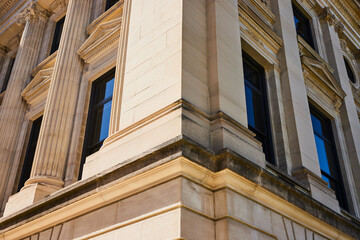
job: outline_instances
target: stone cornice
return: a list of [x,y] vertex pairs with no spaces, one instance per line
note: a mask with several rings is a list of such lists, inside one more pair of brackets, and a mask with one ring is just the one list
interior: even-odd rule
[[18,2],[20,1],[18,0],[1,0],[0,3],[0,19],[2,19],[5,14],[8,13],[9,10]]
[[239,17],[241,28],[242,33],[246,34],[253,40],[261,46],[270,49],[273,53],[278,53],[282,45],[282,39],[276,35],[274,31],[253,13],[244,3],[239,3]]
[[50,83],[53,70],[53,68],[48,68],[50,69],[45,69],[40,71],[35,77],[27,86],[22,92],[21,95],[26,102],[30,105],[33,105],[39,102],[43,99],[46,99],[49,87],[50,87]]
[[120,35],[120,31],[122,20],[122,18],[118,18],[107,22],[100,24],[90,36],[79,49],[78,53],[85,62],[89,63],[93,57],[94,57],[105,49],[109,47],[113,44],[119,39]]
[[306,85],[308,92],[313,98],[317,98],[322,94],[322,100],[327,100],[327,109],[333,109],[338,111],[346,94],[336,80],[333,75],[334,71],[329,64],[324,61],[299,35],[298,37],[298,42],[301,59],[303,70],[304,77]]

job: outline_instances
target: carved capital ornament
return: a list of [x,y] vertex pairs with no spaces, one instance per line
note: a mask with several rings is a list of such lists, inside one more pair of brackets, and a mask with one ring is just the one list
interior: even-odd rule
[[28,21],[32,22],[34,21],[36,22],[40,20],[42,21],[46,21],[48,18],[50,14],[47,10],[43,9],[37,2],[33,0],[29,5],[29,6],[22,11],[17,17],[17,24],[22,25],[20,24],[24,24]]

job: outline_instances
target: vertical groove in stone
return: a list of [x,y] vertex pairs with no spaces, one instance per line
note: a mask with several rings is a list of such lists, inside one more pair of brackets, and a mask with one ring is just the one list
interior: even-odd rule
[[4,195],[8,183],[7,179],[8,179],[15,152],[16,146],[25,114],[26,106],[23,101],[21,96],[21,92],[28,83],[30,79],[31,72],[36,65],[41,41],[45,26],[45,18],[33,16],[34,17],[27,17],[24,31],[20,43],[18,51],[14,65],[5,94],[0,112],[0,184],[0,196],[5,202],[7,199]]
[[0,73],[0,90],[2,89],[6,74],[10,61],[11,58],[8,56],[4,56],[3,59],[3,63],[1,64]]
[[116,63],[116,68],[114,88],[110,120],[109,133],[109,137],[105,141],[104,145],[106,145],[107,140],[109,141],[113,135],[117,133],[120,129],[120,120],[121,108],[122,92],[123,82],[125,71],[126,52],[128,40],[128,34],[129,30],[130,18],[131,6],[132,0],[125,0],[123,9],[122,24],[120,34],[120,38],[118,51],[118,55]]
[[36,180],[36,178],[50,178],[55,179],[60,183],[62,180],[67,159],[66,159],[70,145],[71,132],[73,125],[82,71],[82,63],[80,58],[77,54],[77,51],[86,38],[86,34],[85,29],[89,22],[91,5],[91,0],[70,0],[68,7],[64,28],[62,35],[67,37],[62,37],[60,43],[51,83],[45,108],[43,122],[40,132],[38,144],[34,158],[34,162],[29,183],[38,182],[43,180]]

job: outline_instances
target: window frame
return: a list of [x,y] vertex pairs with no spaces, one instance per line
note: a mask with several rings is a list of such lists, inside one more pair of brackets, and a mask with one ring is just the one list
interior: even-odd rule
[[[330,180],[328,182],[325,180],[329,185],[327,186],[335,192],[337,200],[338,200],[340,207],[349,212],[349,204],[347,198],[344,184],[341,171],[337,149],[331,119],[325,115],[313,105],[309,102],[310,116],[313,116],[321,122],[321,126],[325,126],[324,132],[325,130],[328,134],[328,139],[324,136],[317,134],[312,123],[314,137],[317,136],[327,144],[330,146],[331,151],[332,155],[333,163],[328,163],[329,159],[327,156],[327,164],[329,168],[330,174],[327,173],[321,169],[317,146],[316,145],[317,153],[317,158],[318,158],[321,175],[323,175]],[[330,181],[333,181],[336,186],[334,190],[330,185]],[[331,173],[335,173],[335,176],[332,176]]]
[[116,3],[120,1],[118,0],[105,0],[105,11],[106,11],[116,4]]
[[343,56],[345,67],[347,72],[347,76],[350,82],[355,85],[357,84],[357,80],[356,76],[355,71],[354,71],[352,66],[348,60],[345,56]]
[[7,68],[7,69],[3,83],[1,87],[1,89],[0,94],[6,91],[11,75],[12,70],[14,66],[15,60],[15,58],[10,58]]
[[[313,31],[312,18],[310,18],[304,14],[301,10],[296,4],[292,2],[293,17],[294,19],[296,34],[306,41],[305,42],[315,50],[316,50],[315,45],[314,33]],[[306,32],[308,32],[309,35],[304,37],[298,29],[295,19],[300,19],[296,16],[297,14],[300,18],[305,20]]]
[[54,33],[50,50],[50,55],[57,51],[58,50],[60,45],[61,37],[63,30],[63,29],[65,22],[66,15],[63,16],[63,17],[58,20],[55,24],[55,28]]
[[[97,86],[107,82],[111,80],[111,79],[115,79],[115,68],[112,68],[104,74],[92,82],[91,89],[89,105],[88,110],[88,115],[86,123],[86,128],[84,138],[83,148],[82,152],[81,157],[80,169],[78,177],[79,181],[81,179],[82,175],[83,166],[87,157],[93,154],[99,150],[104,141],[104,140],[98,142],[90,146],[91,139],[92,135],[91,135],[94,129],[94,118],[93,114],[95,110],[109,102],[112,101],[113,95],[113,92],[110,97],[108,97],[96,103],[94,103],[97,96]],[[94,151],[90,151],[90,149],[96,149],[94,148],[99,148]]]
[[25,156],[24,157],[22,168],[17,188],[17,192],[19,192],[20,191],[23,186],[24,188],[25,183],[30,177],[36,149],[38,143],[43,116],[41,116],[32,121],[31,131],[30,129],[30,135],[28,139]]
[[[244,73],[244,80],[245,92],[247,86],[258,93],[261,97],[261,103],[263,107],[262,112],[262,116],[264,116],[263,123],[264,127],[264,131],[263,133],[259,130],[253,127],[248,124],[249,129],[256,134],[255,138],[262,143],[263,150],[267,162],[276,165],[274,149],[271,126],[271,119],[268,98],[267,87],[265,73],[265,69],[248,54],[244,50],[242,53]],[[245,78],[245,65],[247,65],[257,72],[260,76],[259,81],[260,88],[258,88],[253,84]],[[264,141],[261,141],[260,138],[264,139]]]

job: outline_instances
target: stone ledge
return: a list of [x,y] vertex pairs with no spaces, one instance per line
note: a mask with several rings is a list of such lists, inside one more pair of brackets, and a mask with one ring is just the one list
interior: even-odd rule
[[182,139],[175,139],[164,144],[155,149],[144,156],[135,158],[127,164],[119,165],[114,167],[84,181],[80,181],[57,192],[20,212],[14,214],[0,220],[0,233],[3,233],[54,211],[62,208],[91,195],[103,189],[108,188],[118,183],[165,163],[169,162],[178,157],[183,156],[200,165],[214,172],[218,172],[225,169],[228,169],[240,175],[291,203],[301,209],[326,223],[355,238],[360,235],[360,222],[354,218],[349,220],[314,200],[302,191],[299,190],[294,179],[287,179],[285,176],[277,177],[269,171],[260,167],[238,155],[226,149],[216,154],[203,149],[190,140],[185,137]]

